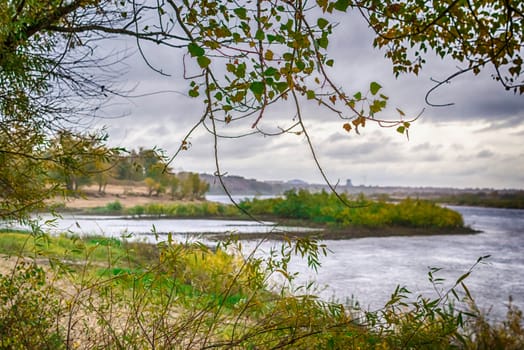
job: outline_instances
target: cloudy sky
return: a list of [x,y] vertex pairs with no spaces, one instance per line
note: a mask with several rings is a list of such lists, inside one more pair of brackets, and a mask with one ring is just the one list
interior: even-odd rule
[[[304,105],[304,121],[309,130],[319,159],[330,180],[334,182],[349,179],[356,185],[429,186],[471,188],[524,188],[524,97],[505,91],[500,84],[491,79],[489,69],[478,76],[466,74],[439,89],[432,97],[433,103],[455,103],[451,106],[435,108],[425,105],[424,95],[433,85],[430,79],[442,79],[455,72],[459,63],[430,57],[420,76],[403,76],[395,80],[390,62],[383,58],[384,53],[372,48],[372,35],[361,18],[352,15],[342,20],[330,44],[330,52],[336,63],[330,74],[337,83],[350,93],[368,88],[370,81],[378,81],[383,87],[383,92],[390,97],[390,108],[399,107],[412,117],[424,110],[420,118],[410,128],[409,139],[393,130],[370,124],[358,134],[345,132],[342,126],[343,122],[312,105]],[[149,69],[138,54],[126,59],[127,73],[121,77],[122,87],[134,88],[133,94],[137,95],[154,92],[171,91],[140,98],[113,98],[103,114],[112,118],[101,118],[98,123],[107,127],[112,144],[131,148],[156,146],[165,150],[169,156],[175,152],[184,136],[201,115],[203,110],[203,102],[187,97],[188,83],[183,81],[181,54],[174,51],[146,45],[145,52],[151,64],[172,76],[163,77]],[[222,172],[262,180],[280,180],[301,179],[315,184],[323,181],[302,135],[289,134],[278,137],[266,137],[258,135],[237,139],[222,139],[219,144],[219,157]],[[211,173],[215,171],[213,136],[200,127],[190,138],[191,147],[172,162],[173,169]],[[260,126],[269,132],[292,124],[293,111],[284,104],[268,110]],[[221,131],[230,135],[251,130],[248,124],[230,126]],[[111,43],[112,46],[133,48],[128,42]]]

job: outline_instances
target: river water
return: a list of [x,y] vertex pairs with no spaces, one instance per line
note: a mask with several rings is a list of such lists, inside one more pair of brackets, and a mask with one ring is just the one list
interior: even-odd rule
[[483,264],[478,264],[465,282],[477,304],[492,319],[499,320],[505,316],[509,297],[513,297],[513,303],[523,310],[524,306],[524,210],[518,210],[460,207],[451,207],[462,213],[466,224],[482,233],[467,235],[368,238],[325,242],[332,252],[322,260],[322,266],[316,274],[304,268],[304,263],[293,266],[302,275],[300,282],[315,280],[322,288],[320,294],[326,298],[334,297],[340,301],[353,297],[366,309],[380,308],[388,299],[397,284],[404,285],[416,295],[420,293],[430,296],[436,295],[428,279],[429,266],[443,269],[435,275],[446,279],[441,288],[447,289],[482,256],[491,255]]
[[[428,281],[427,275],[429,267],[442,268],[437,276],[447,279],[441,288],[448,288],[482,256],[490,255],[485,264],[479,264],[465,281],[478,305],[493,319],[500,319],[504,316],[509,296],[520,309],[524,309],[524,210],[516,210],[466,207],[452,207],[463,215],[466,224],[482,232],[477,234],[465,235],[365,238],[348,240],[324,241],[331,252],[321,260],[322,264],[317,273],[308,269],[306,262],[299,259],[292,260],[291,269],[300,273],[296,283],[315,281],[319,287],[318,293],[324,298],[334,298],[343,302],[352,298],[358,301],[363,308],[372,310],[382,307],[397,285],[404,285],[415,294],[434,295],[433,287]],[[201,220],[189,219],[133,219],[122,217],[65,216],[46,229],[56,232],[68,231],[79,234],[101,234],[118,237],[124,234],[131,234],[138,239],[155,242],[153,231],[160,235],[160,239],[165,239],[166,232],[173,232],[175,239],[183,240],[196,239],[205,240],[204,232],[268,232],[272,227],[248,221]],[[266,254],[277,242],[266,242],[260,248],[259,254]],[[245,242],[245,249],[252,247],[255,243]]]

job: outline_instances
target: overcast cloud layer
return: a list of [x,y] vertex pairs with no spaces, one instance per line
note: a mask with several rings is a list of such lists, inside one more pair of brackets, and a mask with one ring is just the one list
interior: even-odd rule
[[[478,76],[467,74],[444,86],[431,96],[432,103],[455,103],[451,106],[436,108],[425,105],[424,95],[433,85],[430,79],[443,79],[456,70],[458,63],[429,57],[429,62],[418,77],[406,76],[394,79],[390,64],[379,51],[372,48],[372,36],[361,18],[353,16],[350,21],[342,22],[329,46],[336,63],[331,73],[335,81],[349,93],[366,89],[371,81],[379,82],[390,99],[391,108],[399,107],[413,117],[425,109],[420,119],[412,125],[408,139],[393,130],[369,125],[358,135],[344,131],[340,120],[328,116],[314,106],[306,105],[304,119],[310,130],[317,154],[324,169],[332,181],[351,179],[354,184],[486,188],[524,188],[524,97],[507,92],[485,72]],[[149,69],[137,54],[126,61],[128,72],[122,79],[126,87],[135,87],[134,94],[163,91],[173,91],[140,98],[113,99],[114,104],[105,110],[107,116],[126,115],[121,118],[100,120],[100,125],[106,125],[113,144],[130,148],[159,146],[171,154],[175,152],[186,132],[202,116],[203,103],[186,96],[188,84],[181,79],[181,54],[174,51],[147,46],[145,50],[152,64],[171,74],[171,77],[163,77]],[[219,150],[222,172],[265,180],[288,180],[297,178],[319,184],[322,180],[302,135],[289,135],[272,138],[258,135],[239,139],[221,140]],[[173,162],[173,169],[214,173],[213,136],[201,128],[191,138],[191,148]],[[292,124],[292,115],[288,106],[282,105],[267,112],[260,126],[269,131]],[[231,125],[223,132],[233,134],[239,130],[250,131],[248,125]],[[115,46],[127,45],[124,41]]]

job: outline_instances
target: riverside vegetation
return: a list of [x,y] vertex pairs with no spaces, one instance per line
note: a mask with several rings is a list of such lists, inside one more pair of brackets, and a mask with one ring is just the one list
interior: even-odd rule
[[286,271],[290,256],[296,254],[306,259],[311,268],[318,267],[318,259],[325,247],[315,240],[284,241],[279,252],[271,252],[267,258],[258,258],[251,254],[239,254],[240,244],[231,240],[221,243],[213,249],[197,243],[179,244],[169,239],[156,245],[104,237],[81,238],[64,235],[49,237],[34,224],[32,232],[3,232],[0,236],[0,251],[11,265],[9,270],[0,275],[0,349],[211,349],[216,348],[241,349],[522,349],[524,342],[521,312],[509,304],[506,320],[493,326],[480,314],[464,282],[477,264],[484,262],[484,256],[448,287],[438,276],[438,269],[430,269],[428,278],[438,292],[438,297],[432,298],[411,294],[406,287],[398,286],[382,309],[373,311],[360,309],[356,303],[350,305],[316,298],[312,284],[293,289],[274,282],[276,277],[292,282],[294,275]]
[[[344,202],[334,194],[323,191],[319,193],[311,193],[305,190],[286,191],[285,196],[265,199],[245,199],[236,205],[216,203],[208,201],[187,203],[153,203],[132,206],[127,208],[117,201],[109,203],[105,206],[88,209],[86,213],[97,214],[114,214],[129,215],[134,217],[147,216],[192,218],[217,218],[240,219],[253,218],[276,221],[285,224],[296,224],[320,229],[316,233],[317,237],[336,239],[366,236],[467,233],[475,232],[465,226],[462,217],[458,212],[439,206],[433,202],[408,198],[396,203],[370,200],[361,195],[355,197],[339,194]],[[238,234],[240,238],[261,238],[258,234]],[[294,232],[295,235],[310,235],[311,233]],[[286,237],[284,235],[272,234],[272,238]],[[222,238],[226,236],[214,234],[214,238]]]

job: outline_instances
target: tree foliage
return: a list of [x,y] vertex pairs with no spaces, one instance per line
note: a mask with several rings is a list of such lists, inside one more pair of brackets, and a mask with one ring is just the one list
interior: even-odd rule
[[524,94],[524,80],[522,75],[524,28],[523,20],[524,14],[524,4],[520,1],[502,1],[498,0],[478,1],[465,1],[449,0],[436,2],[422,1],[377,1],[372,0],[359,2],[359,9],[377,35],[373,45],[380,47],[387,47],[387,56],[393,62],[395,74],[410,72],[417,74],[426,61],[425,57],[430,49],[442,58],[450,57],[467,65],[457,73],[472,71],[477,75],[485,66],[492,66],[495,72],[493,77],[506,88],[520,94]]
[[176,175],[168,165],[166,157],[161,150],[144,148],[140,147],[138,151],[133,150],[126,155],[122,154],[115,162],[116,174],[114,178],[118,180],[139,182],[143,181],[147,188],[149,196],[154,195],[158,196],[162,193],[168,192],[172,199],[204,199],[204,195],[209,189],[209,184],[201,179],[197,173],[185,172],[181,172]]
[[[357,132],[369,122],[375,122],[382,126],[396,126],[399,132],[406,134],[412,119],[399,110],[396,116],[381,116],[389,101],[380,84],[371,81],[367,91],[351,91],[352,86],[342,86],[329,75],[331,67],[336,64],[329,54],[330,39],[336,28],[336,23],[345,19],[345,13],[360,12],[376,33],[375,46],[386,48],[386,56],[392,60],[395,74],[407,72],[418,73],[425,62],[427,53],[433,51],[443,57],[449,56],[467,65],[437,86],[466,71],[477,73],[489,65],[496,70],[495,78],[508,89],[523,94],[522,65],[523,2],[514,0],[456,1],[382,1],[318,0],[314,3],[301,0],[243,2],[217,1],[131,1],[89,0],[53,1],[20,0],[4,2],[0,5],[0,111],[1,120],[0,149],[5,164],[19,164],[38,173],[47,161],[40,158],[40,153],[59,131],[78,130],[109,96],[122,93],[111,84],[121,72],[113,63],[120,58],[117,53],[105,58],[98,46],[106,39],[128,36],[136,40],[138,50],[152,69],[164,74],[163,67],[153,67],[147,59],[148,53],[142,44],[147,41],[185,52],[180,68],[188,82],[188,95],[202,100],[205,106],[204,114],[195,117],[195,128],[202,125],[210,131],[217,144],[220,137],[219,126],[247,120],[255,133],[270,135],[293,132],[305,135],[311,149],[314,153],[303,118],[302,108],[313,101],[341,120],[344,130]],[[288,125],[279,125],[277,131],[259,123],[275,104],[286,104],[294,108]],[[22,192],[6,171],[2,171],[3,198],[12,198],[4,193]],[[50,186],[33,186],[34,202],[39,204]],[[3,209],[3,213],[14,213],[31,202],[30,196],[14,209]],[[186,137],[181,143],[179,151],[190,147]],[[217,161],[217,175],[221,173]]]

